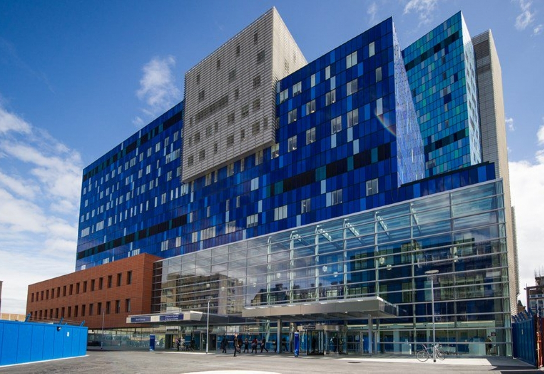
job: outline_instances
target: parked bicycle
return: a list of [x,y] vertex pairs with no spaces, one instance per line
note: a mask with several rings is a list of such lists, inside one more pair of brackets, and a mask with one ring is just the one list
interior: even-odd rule
[[423,349],[420,350],[416,352],[416,357],[419,361],[424,362],[428,360],[429,358],[433,358],[433,351],[434,349],[436,355],[436,359],[444,360],[445,356],[444,352],[440,350],[440,345],[438,344],[433,345],[435,346],[429,346],[429,347],[422,343]]

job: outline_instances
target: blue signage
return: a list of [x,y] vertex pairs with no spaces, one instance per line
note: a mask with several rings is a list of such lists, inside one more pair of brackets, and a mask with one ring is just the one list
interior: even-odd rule
[[155,336],[156,335],[152,334],[150,336],[149,348],[150,346],[150,351],[154,351],[155,349]]
[[294,333],[294,353],[295,357],[297,357],[299,356],[300,344],[299,332],[298,331]]
[[151,317],[149,316],[132,316],[134,317],[130,317],[130,322],[133,323],[151,322]]
[[180,314],[172,314],[160,315],[160,317],[159,317],[161,322],[168,321],[179,321],[184,319],[183,317],[183,313],[178,313]]

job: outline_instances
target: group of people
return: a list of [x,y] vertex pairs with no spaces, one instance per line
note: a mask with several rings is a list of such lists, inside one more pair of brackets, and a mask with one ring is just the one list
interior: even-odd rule
[[[259,347],[261,353],[264,351],[268,352],[268,349],[266,347],[266,340],[264,337],[259,341],[256,337],[250,342],[247,336],[243,341],[241,336],[235,335],[233,342],[234,348],[234,357],[236,357],[237,353],[242,353],[242,347],[244,353],[249,353],[249,347],[251,344],[251,353],[257,354]],[[222,350],[222,353],[227,353],[228,342],[225,335],[221,341],[220,346]]]

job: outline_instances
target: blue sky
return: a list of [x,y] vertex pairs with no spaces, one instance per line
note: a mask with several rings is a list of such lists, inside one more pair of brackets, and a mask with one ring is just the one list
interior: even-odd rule
[[2,313],[25,313],[27,285],[74,271],[82,169],[177,102],[183,98],[184,73],[271,7],[275,5],[307,59],[311,61],[392,15],[402,47],[406,46],[458,11],[462,11],[472,37],[490,28],[493,32],[502,67],[512,193],[516,208],[521,285],[534,284],[534,271],[544,271],[540,249],[544,230],[539,222],[544,215],[544,124],[544,0],[455,0],[263,1],[80,1],[76,0],[38,1],[0,0],[0,280],[4,281],[2,296]]

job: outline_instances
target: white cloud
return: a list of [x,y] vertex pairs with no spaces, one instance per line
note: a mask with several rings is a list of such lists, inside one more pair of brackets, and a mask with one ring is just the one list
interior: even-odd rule
[[369,23],[370,25],[374,25],[376,22],[376,18],[378,10],[378,6],[377,6],[376,2],[372,2],[372,4],[368,7],[367,12],[367,13],[370,17]]
[[0,106],[0,122],[4,131],[0,131],[0,216],[0,275],[3,281],[2,302],[2,311],[9,313],[24,313],[26,308],[27,285],[73,271],[77,240],[77,227],[81,181],[82,165],[80,155],[52,137],[46,132],[24,121],[17,114],[9,112]]
[[508,130],[511,131],[515,131],[514,120],[513,118],[506,118],[505,120],[505,124]]
[[419,26],[424,25],[430,23],[433,19],[433,13],[437,6],[438,0],[411,0],[404,6],[404,14],[408,14],[414,12],[418,14],[419,22]]
[[544,29],[544,25],[542,24],[540,24],[535,27],[534,27],[533,31],[533,35],[536,36],[536,35],[540,35]]
[[521,13],[516,17],[516,21],[515,25],[516,29],[521,31],[526,29],[534,20],[534,12],[531,12],[532,1],[523,0],[519,0],[519,4],[521,9]]
[[[171,70],[175,65],[175,59],[172,55],[164,58],[155,57],[142,68],[143,72],[143,76],[140,80],[140,87],[136,93],[139,99],[145,102],[148,107],[141,110],[150,121],[152,119],[162,112],[171,107],[179,101],[181,93],[175,82],[175,76]],[[140,126],[147,122],[138,115],[133,121],[134,124]]]
[[17,176],[10,176],[5,174],[0,171],[0,186],[3,186],[15,194],[30,200],[33,200],[39,191],[39,187],[36,185],[30,185],[23,179]]
[[[539,146],[540,145],[544,145],[544,124],[542,124],[539,128],[537,132],[537,137]],[[542,118],[543,122],[544,122],[544,117],[543,120]]]
[[[544,262],[537,260],[542,258],[542,246],[541,239],[544,235],[544,227],[541,223],[544,212],[544,204],[540,204],[540,197],[544,195],[544,148],[535,153],[535,161],[522,161],[509,163],[512,199],[516,212],[516,221],[517,239],[521,298],[526,306],[525,296],[523,292],[524,285],[534,285],[534,271],[543,266]],[[544,145],[544,125],[539,128],[537,135],[540,145]]]
[[19,117],[7,112],[4,108],[0,107],[0,134],[9,132],[10,131],[27,134],[30,132],[30,125],[23,120]]

